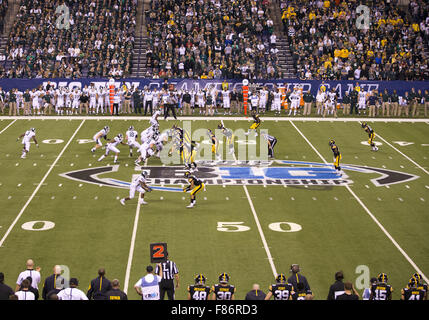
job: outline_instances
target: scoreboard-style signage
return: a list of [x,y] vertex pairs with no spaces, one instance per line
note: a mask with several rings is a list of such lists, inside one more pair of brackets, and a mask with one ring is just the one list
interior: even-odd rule
[[150,253],[151,263],[158,263],[165,262],[167,259],[167,243],[151,243],[150,246]]

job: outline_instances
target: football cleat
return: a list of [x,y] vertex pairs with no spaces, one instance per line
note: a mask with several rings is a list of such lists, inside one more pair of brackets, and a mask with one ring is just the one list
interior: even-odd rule
[[125,206],[125,199],[123,198],[124,199],[120,199],[120,203]]
[[149,203],[145,202],[142,198],[142,201],[141,199],[139,203],[141,203],[139,204],[145,205]]
[[194,202],[196,201],[192,202],[186,207],[189,208],[193,208],[194,207],[196,202]]

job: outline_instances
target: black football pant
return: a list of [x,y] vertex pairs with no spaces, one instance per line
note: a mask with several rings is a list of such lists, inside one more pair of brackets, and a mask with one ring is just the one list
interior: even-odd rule
[[274,157],[274,148],[277,142],[277,139],[275,139],[271,142],[271,146],[268,146],[268,153],[269,157]]
[[148,106],[150,106],[150,112],[152,116],[153,112],[153,105],[152,101],[146,101],[144,111],[144,115],[146,115],[147,114]]
[[164,113],[164,118],[165,120],[168,116],[170,112],[171,109],[172,113],[173,117],[177,120],[175,109],[175,108],[174,104],[167,104]]
[[159,284],[160,296],[160,300],[164,300],[165,296],[166,293],[167,295],[168,300],[174,300],[174,295],[175,291],[174,284],[173,280],[161,280],[161,281]]

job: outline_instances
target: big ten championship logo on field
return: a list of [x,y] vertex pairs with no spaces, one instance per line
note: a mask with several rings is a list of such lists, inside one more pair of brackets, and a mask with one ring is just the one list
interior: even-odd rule
[[192,157],[192,162],[209,161],[231,161],[235,160],[242,161],[261,161],[268,160],[268,143],[264,137],[269,131],[261,128],[259,135],[249,134],[243,129],[238,129],[234,130],[230,129],[208,128],[202,128],[192,129],[192,121],[184,120],[181,128],[174,128],[164,131],[168,136],[168,141],[160,153],[160,158],[163,165],[175,165],[189,162]]
[[[342,165],[343,173],[339,175],[333,166],[322,163],[278,160],[272,161],[224,161],[220,162],[210,161],[199,161],[197,176],[207,185],[256,185],[273,186],[277,185],[330,187],[337,186],[344,186],[353,182],[344,171],[370,175],[373,179],[369,179],[376,187],[408,182],[420,178],[411,174],[380,168],[375,168],[352,165]],[[166,187],[186,185],[188,181],[184,178],[184,173],[188,170],[181,166],[144,166],[148,174],[147,181],[155,191],[183,192],[182,187]],[[93,168],[88,168],[64,173],[59,175],[65,178],[86,183],[117,188],[129,188],[131,179],[124,181],[114,177],[119,169],[118,165]],[[140,167],[136,165],[135,170],[141,171]]]

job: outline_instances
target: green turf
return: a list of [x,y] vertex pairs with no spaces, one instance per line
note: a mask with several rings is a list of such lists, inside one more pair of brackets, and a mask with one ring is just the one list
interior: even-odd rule
[[[146,120],[87,120],[83,124],[24,211],[0,249],[0,271],[5,273],[6,283],[12,286],[29,257],[42,267],[42,278],[47,277],[55,264],[67,265],[72,276],[79,277],[81,289],[85,290],[99,267],[106,267],[108,279],[118,278],[123,289],[137,205],[135,199],[123,207],[117,199],[127,195],[128,190],[82,183],[64,178],[60,174],[70,171],[113,164],[113,157],[109,157],[99,164],[97,159],[103,151],[91,154],[92,143],[78,144],[78,139],[89,139],[106,124],[110,126],[112,136],[134,125],[139,132],[149,125]],[[248,191],[276,270],[288,274],[291,263],[299,263],[317,299],[325,299],[336,271],[344,270],[346,280],[356,283],[359,279],[358,267],[367,266],[371,277],[385,271],[394,289],[393,299],[399,299],[401,289],[415,270],[345,187],[261,186],[247,186]],[[168,242],[169,253],[180,269],[180,286],[176,293],[177,299],[187,299],[186,287],[192,283],[195,274],[204,273],[210,285],[216,283],[219,273],[228,272],[237,288],[237,299],[242,299],[254,283],[259,283],[266,292],[274,277],[244,186],[209,186],[197,195],[197,205],[193,210],[186,209],[190,194],[155,191],[145,196],[149,204],[141,207],[128,286],[129,298],[139,299],[133,288],[149,263],[149,244],[153,242]],[[342,163],[396,170],[420,176],[415,180],[386,187],[376,187],[370,180],[379,175],[346,171],[353,183],[351,189],[424,273],[429,269],[429,246],[425,238],[428,227],[427,208],[429,185],[427,174],[383,142],[378,152],[371,152],[369,146],[360,143],[368,139],[358,122],[341,122],[292,121],[328,163],[332,163],[332,153],[328,145],[329,138],[335,139],[343,155]],[[0,156],[0,178],[0,238],[4,236],[40,182],[83,120],[33,120],[23,119],[15,122],[0,135],[0,144],[4,147]],[[428,141],[429,125],[425,123],[370,123],[378,134],[427,170],[429,153]],[[324,163],[289,121],[265,121],[261,127],[280,140],[276,148],[276,159]],[[125,146],[121,146],[119,171],[108,176],[127,181],[137,172]],[[21,146],[15,139],[31,126],[37,128],[38,149],[33,143],[27,159],[19,159]],[[21,226],[28,221],[52,221],[56,227],[45,231],[27,231]],[[251,229],[241,232],[223,232],[216,229],[221,222],[239,222]],[[268,225],[282,222],[296,223],[303,228],[297,232],[282,232],[271,229]],[[220,120],[215,119],[208,121],[192,120],[192,129],[205,128],[215,129]],[[226,120],[225,127],[247,130],[251,122]],[[43,144],[44,139],[63,139],[61,144]],[[176,121],[161,121],[161,130],[171,127]],[[403,148],[393,141],[405,141],[414,143]],[[0,121],[0,131],[13,121]],[[160,165],[159,159],[148,160],[148,165]]]

